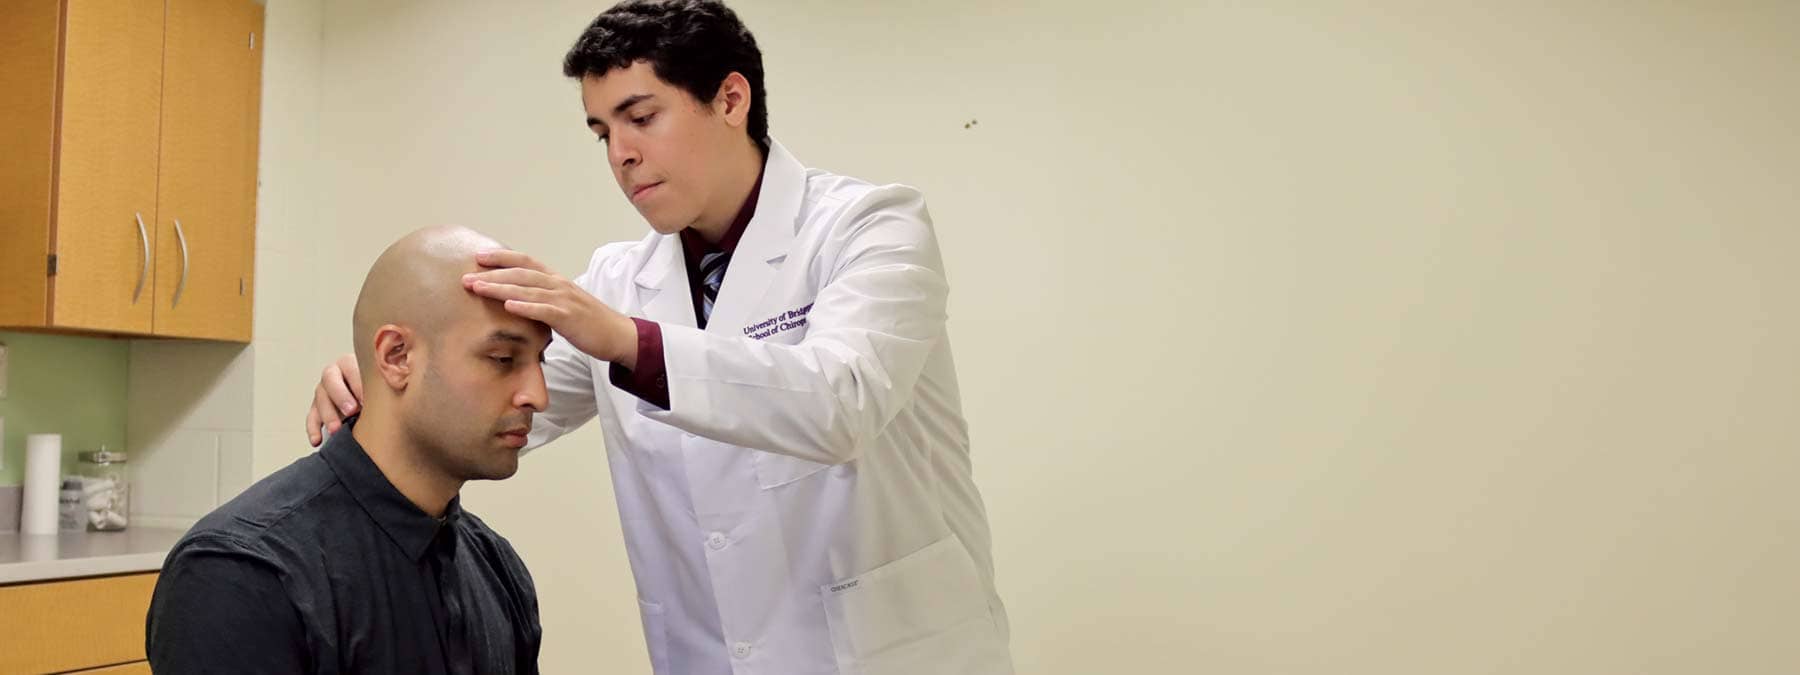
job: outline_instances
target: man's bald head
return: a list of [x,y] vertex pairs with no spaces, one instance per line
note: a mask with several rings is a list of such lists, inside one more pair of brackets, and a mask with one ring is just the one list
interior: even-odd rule
[[548,407],[548,395],[541,365],[551,337],[548,326],[507,312],[502,302],[475,295],[462,282],[464,274],[481,270],[475,258],[480,251],[505,247],[489,236],[461,227],[435,227],[411,232],[384,251],[371,267],[354,310],[355,347],[362,374],[364,403],[355,434],[372,456],[405,457],[392,465],[437,476],[458,487],[466,480],[507,478],[517,470],[518,455],[534,414]]
[[367,386],[375,377],[374,336],[381,326],[391,324],[409,327],[422,336],[439,336],[455,315],[485,301],[466,290],[461,281],[462,275],[480,270],[474,259],[478,251],[505,247],[499,241],[479,232],[462,226],[438,226],[415,230],[394,243],[377,258],[366,277],[353,313],[353,334],[356,358]]

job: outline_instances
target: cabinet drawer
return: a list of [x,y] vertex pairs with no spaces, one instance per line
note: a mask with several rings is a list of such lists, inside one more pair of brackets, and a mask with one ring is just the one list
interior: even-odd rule
[[[43,673],[86,669],[145,660],[145,619],[158,574],[154,573],[0,586],[0,645],[0,673]],[[105,672],[148,672],[147,667],[142,671],[100,671]]]

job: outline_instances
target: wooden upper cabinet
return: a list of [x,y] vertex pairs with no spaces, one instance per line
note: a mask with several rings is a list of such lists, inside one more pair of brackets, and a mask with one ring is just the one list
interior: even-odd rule
[[10,290],[0,302],[0,328],[250,341],[255,215],[263,7],[252,0],[5,0],[0,3],[0,85],[9,99],[0,105],[0,152],[24,159],[0,168],[0,282]]
[[49,281],[46,258],[51,250],[50,231],[56,140],[55,136],[59,39],[61,22],[60,3],[54,0],[11,0],[0,3],[0,326],[42,326],[48,317]]
[[155,294],[152,279],[158,175],[158,152],[164,21],[163,0],[124,0],[113,2],[68,2],[66,9],[54,237],[58,269],[51,281],[53,302],[50,317],[56,327],[137,333],[152,333]]
[[161,122],[161,161],[155,333],[238,341],[250,340],[257,151],[258,144],[261,50],[256,43],[263,24],[263,6],[250,2],[221,2],[217,0],[168,0]]

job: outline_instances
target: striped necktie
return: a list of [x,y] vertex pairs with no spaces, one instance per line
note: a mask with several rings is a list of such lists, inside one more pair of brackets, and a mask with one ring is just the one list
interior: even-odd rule
[[704,255],[701,262],[700,271],[702,279],[702,303],[701,312],[702,322],[709,320],[722,283],[729,256],[726,252],[712,252]]

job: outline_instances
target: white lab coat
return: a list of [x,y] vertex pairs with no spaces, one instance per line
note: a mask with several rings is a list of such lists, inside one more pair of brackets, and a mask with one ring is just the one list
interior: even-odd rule
[[945,324],[947,285],[937,244],[921,193],[903,185],[880,186],[804,167],[779,144],[772,144],[755,213],[735,250],[706,331],[697,330],[679,236],[657,235],[599,248],[577,283],[617,311],[661,323],[671,410],[664,411],[610,385],[607,365],[556,339],[545,358],[550,404],[531,432],[534,447],[574,429],[596,414],[600,419],[654,673],[661,675],[995,675],[1012,673],[1007,615],[995,588],[988,519],[971,474],[969,442]]

